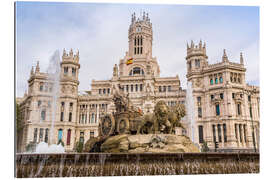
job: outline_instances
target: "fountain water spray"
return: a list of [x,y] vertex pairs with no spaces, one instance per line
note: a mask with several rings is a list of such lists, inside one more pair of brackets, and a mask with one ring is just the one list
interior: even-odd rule
[[52,82],[53,83],[52,90],[52,109],[51,124],[51,128],[49,142],[52,143],[53,143],[54,133],[54,123],[56,118],[57,102],[59,96],[60,80],[60,55],[58,50],[56,50],[50,59],[49,64],[47,71],[48,75],[49,73],[49,78]]
[[194,112],[195,114],[194,100],[192,90],[193,92],[192,86],[192,82],[188,82],[187,85],[186,101],[187,113],[187,120],[189,124],[189,128],[192,142],[194,143],[195,139],[194,141],[194,137],[195,129],[194,131],[195,125],[195,121]]
[[56,50],[52,56],[50,58],[49,65],[47,70],[48,76],[49,81],[52,82],[52,91],[51,95],[52,95],[51,115],[51,127],[49,139],[49,146],[48,144],[44,142],[40,142],[37,146],[35,152],[36,153],[62,153],[64,152],[64,148],[60,143],[59,145],[53,144],[54,142],[54,123],[56,118],[57,106],[57,101],[59,97],[60,81],[60,71],[61,73],[60,64],[60,54],[58,50]]

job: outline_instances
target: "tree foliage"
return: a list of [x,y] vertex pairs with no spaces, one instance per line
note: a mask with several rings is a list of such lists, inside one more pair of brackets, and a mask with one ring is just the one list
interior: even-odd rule
[[22,128],[22,116],[20,107],[18,103],[16,103],[16,125],[17,135],[18,133]]
[[210,149],[209,148],[207,144],[208,143],[204,141],[202,147],[201,148],[201,152],[209,152]]

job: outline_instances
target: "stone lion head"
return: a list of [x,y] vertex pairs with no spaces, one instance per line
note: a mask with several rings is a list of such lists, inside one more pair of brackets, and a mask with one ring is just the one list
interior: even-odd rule
[[166,101],[162,101],[162,100],[158,102],[155,106],[154,111],[156,115],[163,116],[167,114],[168,114],[168,107],[165,102]]

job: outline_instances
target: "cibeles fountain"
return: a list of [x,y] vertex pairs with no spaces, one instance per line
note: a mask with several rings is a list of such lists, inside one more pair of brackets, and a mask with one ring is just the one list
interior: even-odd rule
[[[16,177],[68,177],[91,176],[120,176],[143,175],[169,175],[192,174],[234,173],[259,173],[259,154],[253,153],[201,153],[197,145],[194,144],[194,131],[195,127],[194,116],[194,102],[192,94],[192,84],[188,83],[186,105],[180,104],[169,108],[164,101],[160,101],[156,102],[153,113],[143,114],[139,108],[133,106],[128,96],[118,91],[114,91],[113,100],[115,107],[115,112],[105,115],[100,119],[99,130],[99,136],[91,139],[86,142],[82,153],[65,153],[61,144],[54,144],[54,136],[53,131],[50,132],[49,145],[43,142],[38,145],[33,153],[19,154],[16,155]],[[54,123],[60,84],[59,53],[56,51],[51,59],[48,72],[54,85],[52,96],[53,100],[52,106],[51,129],[54,129]],[[178,135],[175,133],[177,128],[185,128],[182,124],[183,118],[188,121],[190,138],[184,135]]]

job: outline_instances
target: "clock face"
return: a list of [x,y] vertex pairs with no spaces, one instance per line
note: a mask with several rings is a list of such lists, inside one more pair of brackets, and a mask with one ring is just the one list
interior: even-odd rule
[[136,32],[141,32],[141,27],[136,27]]

